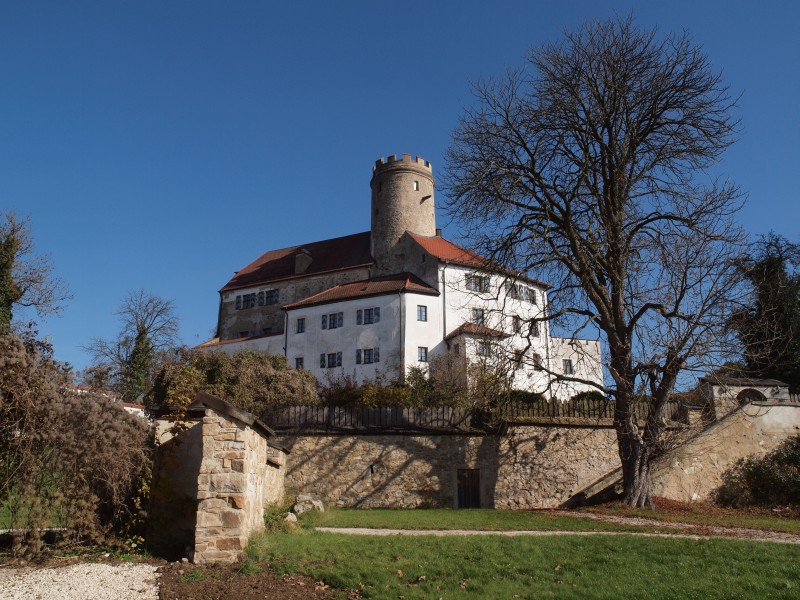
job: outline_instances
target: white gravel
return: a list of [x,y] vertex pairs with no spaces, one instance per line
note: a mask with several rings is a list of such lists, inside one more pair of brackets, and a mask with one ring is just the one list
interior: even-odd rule
[[20,569],[0,568],[0,598],[8,600],[158,600],[158,592],[156,566],[138,563],[107,564],[103,563],[80,563],[64,567],[38,569],[26,568]]

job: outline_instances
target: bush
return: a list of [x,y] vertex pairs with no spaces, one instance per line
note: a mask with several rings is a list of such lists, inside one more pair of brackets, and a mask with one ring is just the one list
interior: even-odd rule
[[795,436],[785,441],[773,451],[762,457],[750,457],[740,460],[723,474],[723,483],[715,492],[715,501],[724,506],[736,507],[755,506],[773,507],[792,505],[800,505],[800,436]]
[[144,420],[126,413],[119,404],[95,395],[79,395],[64,388],[64,371],[41,346],[26,344],[11,336],[0,336],[0,462],[3,468],[0,474],[0,505],[10,527],[29,530],[23,545],[28,552],[35,552],[42,548],[41,528],[60,526],[68,528],[63,541],[74,542],[110,543],[114,536],[135,536],[143,518],[141,497],[145,492],[151,465],[149,426]]
[[230,356],[222,352],[207,352],[184,348],[163,363],[158,371],[153,388],[144,399],[148,410],[154,411],[167,407],[182,409],[189,405],[198,389],[217,396],[247,411],[260,415],[271,408],[294,405],[313,405],[319,403],[316,378],[310,371],[293,369],[288,366],[284,357],[253,351],[243,351]]

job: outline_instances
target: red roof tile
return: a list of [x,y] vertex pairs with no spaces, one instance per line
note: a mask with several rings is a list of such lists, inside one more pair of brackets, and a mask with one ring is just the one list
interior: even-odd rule
[[401,292],[411,292],[438,296],[439,292],[409,272],[395,275],[379,277],[336,286],[320,293],[300,301],[284,306],[287,309],[311,306],[346,300],[354,298],[375,296]]
[[432,237],[424,236],[407,231],[409,236],[421,246],[430,254],[442,261],[464,266],[484,269],[488,271],[503,272],[514,278],[518,278],[535,284],[548,290],[550,285],[520,273],[515,272],[476,253],[438,236]]
[[[254,286],[270,282],[340,270],[372,265],[370,249],[370,231],[356,234],[267,252],[237,272],[221,291]],[[295,274],[295,263],[297,255],[302,251],[306,251],[312,260],[306,272]]]
[[193,347],[195,349],[199,349],[212,348],[221,345],[246,341],[264,338],[284,335],[282,331],[277,333],[270,333],[258,335],[240,337],[226,340],[222,340],[217,336],[199,344]]
[[441,260],[466,266],[470,266],[484,268],[492,266],[491,261],[473,252],[455,244],[439,236],[431,237],[416,234],[409,231],[408,235],[426,250],[431,255]]
[[482,325],[469,322],[465,322],[445,337],[446,340],[449,340],[460,335],[469,335],[485,337],[509,337],[510,334]]

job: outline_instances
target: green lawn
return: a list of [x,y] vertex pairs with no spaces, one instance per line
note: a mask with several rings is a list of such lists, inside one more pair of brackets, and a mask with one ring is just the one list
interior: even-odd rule
[[588,518],[580,518],[565,516],[553,513],[530,511],[510,511],[485,509],[465,510],[434,509],[401,510],[381,509],[332,509],[322,513],[311,511],[302,515],[301,520],[304,525],[316,527],[357,527],[374,528],[425,529],[513,530],[566,531],[663,531],[665,528],[620,525],[603,522]]
[[296,533],[264,534],[253,537],[248,551],[251,562],[266,561],[280,573],[304,573],[342,590],[361,589],[366,598],[541,598],[545,597],[609,599],[626,598],[671,599],[800,598],[800,551],[797,546],[723,539],[703,540],[640,538],[629,536],[574,536],[509,538],[498,536],[449,537],[362,537],[302,530]]

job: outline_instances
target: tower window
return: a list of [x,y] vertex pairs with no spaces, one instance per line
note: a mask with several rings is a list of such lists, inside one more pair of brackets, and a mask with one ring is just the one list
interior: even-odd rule
[[419,186],[419,182],[418,180],[414,180],[413,183],[413,190],[415,191],[419,191],[420,187]]
[[420,321],[427,321],[427,306],[423,305],[418,305],[417,308],[417,320]]
[[575,374],[574,373],[573,368],[573,364],[571,359],[563,359],[563,368],[564,374],[569,375]]

